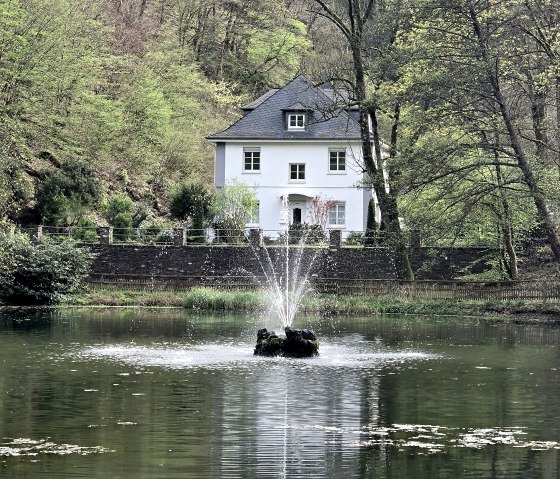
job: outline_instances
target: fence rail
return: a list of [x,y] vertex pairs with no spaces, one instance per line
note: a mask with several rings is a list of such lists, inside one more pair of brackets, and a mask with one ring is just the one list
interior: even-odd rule
[[[152,245],[169,246],[247,245],[251,243],[268,246],[276,246],[288,243],[318,247],[367,248],[388,247],[392,242],[391,236],[387,231],[381,230],[352,231],[329,228],[325,229],[313,227],[299,228],[292,227],[287,230],[263,230],[259,228],[231,229],[208,228],[199,229],[168,227],[136,228],[116,228],[105,226],[96,227],[60,226],[50,226],[36,225],[23,228],[35,241],[45,237],[56,239],[72,239],[84,244]],[[423,246],[436,247],[471,247],[496,248],[497,239],[490,236],[481,237],[436,239],[417,230],[407,230],[402,232],[406,244],[413,249]],[[333,240],[333,233],[337,234],[337,239]]]
[[[312,278],[310,285],[314,291],[321,293],[366,295],[371,296],[391,296],[406,299],[441,300],[463,301],[468,300],[525,300],[560,301],[560,282],[511,281],[503,282],[443,281],[432,281],[426,280],[412,281],[355,279],[327,278]],[[244,276],[152,276],[92,274],[86,279],[90,289],[156,291],[184,291],[201,286],[224,290],[259,290],[265,283],[264,278]]]

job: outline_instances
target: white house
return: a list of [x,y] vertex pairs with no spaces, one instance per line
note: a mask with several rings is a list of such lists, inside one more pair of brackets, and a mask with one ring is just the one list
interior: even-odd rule
[[229,180],[235,179],[254,187],[259,199],[259,213],[250,225],[262,227],[265,235],[272,235],[285,228],[286,215],[282,214],[284,200],[287,199],[289,211],[287,216],[290,223],[311,223],[313,216],[313,198],[336,201],[329,211],[327,228],[343,229],[345,236],[351,231],[365,231],[368,205],[372,194],[371,189],[362,187],[363,176],[360,129],[357,119],[358,110],[337,110],[334,99],[335,92],[329,87],[314,87],[304,76],[298,76],[280,89],[271,90],[243,108],[244,116],[227,129],[208,138],[215,146],[215,185],[218,190]]

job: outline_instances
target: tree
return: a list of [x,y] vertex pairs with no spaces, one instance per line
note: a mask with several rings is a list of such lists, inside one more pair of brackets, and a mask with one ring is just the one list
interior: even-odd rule
[[[408,40],[412,53],[405,83],[410,91],[411,108],[406,114],[418,127],[408,133],[410,151],[401,150],[404,158],[415,165],[413,184],[427,192],[440,181],[442,186],[436,200],[448,209],[460,206],[463,212],[458,218],[458,225],[468,224],[470,217],[480,219],[481,207],[491,212],[507,253],[510,276],[516,277],[516,256],[514,246],[515,227],[528,229],[533,225],[527,214],[534,215],[533,222],[542,222],[554,255],[558,260],[558,233],[549,210],[554,195],[548,186],[551,170],[542,148],[547,135],[544,127],[542,94],[537,83],[528,79],[538,77],[541,68],[533,50],[524,46],[530,37],[516,26],[523,9],[522,4],[512,4],[506,8],[486,2],[473,3],[465,0],[455,1],[451,6],[447,2],[426,0],[415,11],[416,24]],[[421,150],[433,152],[419,162]],[[526,197],[531,198],[533,206],[527,204]]]
[[[349,80],[353,87],[353,101],[358,105],[360,114],[359,120],[361,132],[362,152],[367,181],[374,189],[378,200],[383,222],[395,254],[396,273],[400,279],[414,279],[404,237],[400,223],[396,188],[391,187],[391,175],[387,176],[384,171],[388,161],[382,156],[382,143],[379,124],[378,106],[372,98],[368,98],[367,85],[367,67],[368,43],[372,40],[373,30],[368,28],[378,19],[373,16],[382,13],[382,7],[374,0],[346,0],[342,2],[328,2],[324,0],[312,0],[319,8],[316,12],[333,23],[346,40],[351,53],[353,71]],[[394,158],[400,107],[398,102],[395,106],[395,121],[392,131],[392,139],[389,159]],[[388,42],[394,42],[395,31],[384,40]],[[373,78],[374,84],[379,82],[381,78]],[[373,37],[379,44],[381,36]]]
[[205,224],[209,217],[212,201],[212,197],[205,185],[201,184],[182,183],[172,196],[170,207],[170,213],[172,217],[187,222],[190,227],[194,230],[202,230],[205,226]]
[[118,231],[115,231],[115,238],[122,240],[127,240],[130,236],[132,228],[138,228],[145,219],[147,215],[144,208],[136,206],[132,199],[125,193],[120,192],[110,197],[103,205],[103,210],[105,218],[110,226],[112,226]]
[[[557,262],[560,262],[560,238],[553,221],[543,192],[534,173],[529,157],[523,144],[521,136],[517,128],[501,84],[501,70],[496,67],[500,52],[492,52],[492,36],[496,35],[495,27],[503,22],[499,9],[495,11],[489,6],[479,11],[469,2],[467,7],[471,24],[478,46],[478,54],[490,85],[494,101],[496,102],[509,138],[510,144],[517,162],[545,229],[552,250]],[[490,23],[490,16],[494,13],[498,14]],[[485,19],[483,24],[480,19],[481,15]]]
[[214,224],[217,230],[224,230],[226,237],[234,238],[235,241],[239,240],[239,236],[251,216],[255,214],[258,209],[258,199],[254,190],[249,187],[246,183],[239,182],[234,179],[226,184],[217,191],[212,209],[214,216]]
[[318,196],[313,197],[311,203],[311,224],[316,225],[324,232],[328,223],[329,217],[329,213],[331,208],[339,202],[330,198],[323,199],[320,195],[316,195]]

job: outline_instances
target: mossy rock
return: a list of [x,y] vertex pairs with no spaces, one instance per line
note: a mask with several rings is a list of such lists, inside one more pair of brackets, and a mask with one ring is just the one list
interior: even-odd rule
[[275,332],[269,332],[265,328],[258,331],[257,338],[257,344],[254,351],[254,355],[269,356],[279,356],[300,358],[307,357],[312,357],[318,355],[319,343],[314,333],[309,330],[297,330],[285,327],[286,338],[282,338],[276,335]]

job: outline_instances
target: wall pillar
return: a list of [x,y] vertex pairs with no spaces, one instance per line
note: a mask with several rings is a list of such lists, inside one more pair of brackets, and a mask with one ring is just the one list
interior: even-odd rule
[[341,248],[342,242],[342,230],[334,229],[333,230],[329,230],[329,248],[332,250],[337,250]]
[[111,245],[113,242],[113,229],[112,225],[107,227],[100,227],[98,228],[99,238],[99,243],[105,245]]
[[182,227],[180,228],[173,228],[173,242],[174,246],[181,247],[186,246],[187,242],[186,228]]
[[264,246],[263,231],[261,228],[253,228],[249,230],[249,239],[250,245],[256,248],[263,248]]
[[37,225],[39,226],[32,226],[27,228],[26,231],[28,232],[30,239],[33,243],[38,243],[41,241],[43,234],[43,226]]

